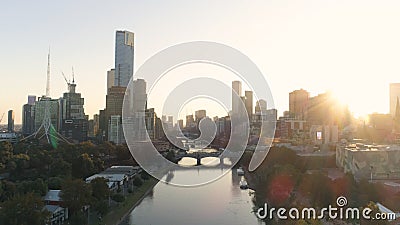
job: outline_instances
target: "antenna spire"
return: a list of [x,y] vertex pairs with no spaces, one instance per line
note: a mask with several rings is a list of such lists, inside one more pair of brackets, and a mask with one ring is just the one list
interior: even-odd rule
[[50,48],[49,46],[48,59],[47,74],[47,78],[46,93],[46,97],[50,97]]
[[74,79],[74,68],[72,66],[72,77],[73,81],[72,79],[72,84],[76,83],[75,82]]

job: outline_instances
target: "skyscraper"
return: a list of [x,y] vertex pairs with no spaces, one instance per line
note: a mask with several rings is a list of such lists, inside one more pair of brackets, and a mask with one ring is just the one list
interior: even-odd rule
[[8,132],[14,132],[14,119],[15,117],[14,112],[13,110],[9,110],[8,113]]
[[35,104],[34,109],[35,113],[34,114],[34,129],[35,131],[39,130],[39,129],[43,123],[44,119],[45,119],[46,109],[48,106],[50,120],[51,124],[57,132],[58,130],[59,132],[60,124],[60,104],[59,99],[52,99],[48,97],[44,96],[38,98],[38,100]]
[[61,110],[61,134],[65,137],[76,142],[81,142],[87,140],[88,132],[88,121],[85,115],[84,110],[84,98],[82,98],[80,93],[76,93],[76,85],[73,80],[73,82],[68,84],[68,92],[64,93],[63,97],[60,101]]
[[248,117],[250,121],[252,120],[253,108],[253,92],[251,91],[245,91],[245,106],[248,116]]
[[[122,132],[121,131],[117,131],[114,129],[122,129],[122,111],[123,101],[125,96],[125,92],[126,88],[124,87],[122,87],[114,86],[109,89],[107,96],[106,94],[106,103],[105,124],[103,125],[107,126],[103,128],[106,132],[105,137],[106,135],[107,140],[112,141],[119,140],[120,136],[118,137],[110,137],[109,131],[111,131],[109,127],[110,124],[114,125],[113,126],[112,133],[114,135],[118,135]],[[111,121],[111,117],[114,116],[113,119],[112,124]],[[120,120],[118,123],[117,119],[119,118]],[[120,116],[118,117],[114,117],[116,116]]]
[[146,107],[147,98],[146,89],[146,81],[143,79],[138,79],[133,81],[132,90],[133,88],[133,90],[129,92],[133,94],[133,111],[136,112],[144,112],[144,110]]
[[115,79],[115,69],[109,69],[111,70],[107,71],[107,92],[108,94],[108,90],[113,86],[116,86],[114,85]]
[[206,118],[206,110],[199,110],[195,111],[195,122],[197,127],[199,127],[199,125],[200,121],[204,118]]
[[130,79],[133,75],[134,47],[134,33],[127,31],[116,31],[115,48],[115,71],[114,86],[118,86],[127,87]]
[[309,98],[309,94],[310,93],[305,90],[301,89],[289,93],[289,108],[290,116],[295,118],[298,119],[303,120],[305,119],[305,115],[308,107]]
[[28,103],[24,105],[23,104],[22,117],[22,132],[24,136],[27,136],[31,134],[35,131],[34,128],[34,108],[36,100],[36,96],[30,96],[32,95],[28,96]]
[[233,81],[232,84],[232,113],[237,115],[238,114],[240,109],[241,99],[239,98],[235,98],[235,92],[240,98],[242,90],[242,85],[240,81]]
[[260,100],[256,102],[255,111],[256,114],[260,114],[262,111],[264,115],[265,114],[267,110],[267,102],[265,100],[261,99]]
[[391,113],[392,117],[395,117],[396,110],[396,106],[397,98],[400,97],[400,83],[391,83],[390,86],[390,115]]

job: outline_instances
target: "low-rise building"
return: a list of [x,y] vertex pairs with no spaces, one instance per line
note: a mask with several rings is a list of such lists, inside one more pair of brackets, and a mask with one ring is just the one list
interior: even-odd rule
[[336,150],[336,162],[337,166],[343,168],[345,173],[350,172],[357,178],[364,178],[373,180],[376,179],[400,179],[400,167],[398,166],[400,162],[400,146],[396,145],[369,145],[358,143],[353,143],[346,145],[337,145]]
[[64,223],[68,218],[68,208],[66,208],[62,207],[62,200],[60,196],[61,196],[61,190],[49,190],[46,195],[43,199],[45,204],[44,209],[50,212],[50,217],[47,223],[47,225],[57,225],[64,224]]

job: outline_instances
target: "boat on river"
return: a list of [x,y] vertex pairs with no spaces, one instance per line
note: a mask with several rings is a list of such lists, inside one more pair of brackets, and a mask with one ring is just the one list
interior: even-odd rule
[[241,180],[240,183],[240,188],[243,189],[248,189],[248,185],[246,180]]

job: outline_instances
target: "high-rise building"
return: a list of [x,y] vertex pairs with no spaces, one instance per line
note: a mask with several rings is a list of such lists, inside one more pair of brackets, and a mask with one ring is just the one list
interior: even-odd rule
[[199,111],[195,111],[195,120],[197,127],[199,124],[199,123],[201,120],[202,119],[206,117],[206,110],[197,110]]
[[396,106],[397,98],[400,98],[400,83],[391,83],[390,86],[390,113],[394,118],[396,111]]
[[262,111],[264,115],[267,109],[267,102],[265,100],[261,99],[260,100],[256,102],[255,111],[256,114],[260,114]]
[[14,128],[14,121],[15,117],[14,112],[13,110],[9,110],[8,113],[8,132],[10,132],[10,133],[15,131]]
[[178,129],[183,129],[184,128],[183,125],[183,121],[184,120],[181,119],[177,120],[177,126],[180,128]]
[[134,61],[134,33],[127,31],[116,31],[115,48],[115,73],[114,86],[118,86],[127,87],[130,79],[133,75],[134,69],[133,65]]
[[305,90],[301,89],[300,90],[296,90],[290,93],[289,94],[289,108],[290,116],[295,118],[297,119],[304,120],[307,112],[309,98],[309,94],[310,93]]
[[245,91],[245,106],[248,116],[248,117],[251,122],[253,111],[253,92],[251,91]]
[[98,114],[95,114],[93,117],[93,132],[95,138],[98,135],[99,131],[100,118]]
[[121,115],[111,115],[109,122],[108,129],[108,141],[112,142],[116,144],[120,144],[125,143],[125,139],[123,135],[122,122],[122,120]]
[[60,100],[58,99],[52,99],[48,97],[44,96],[41,96],[36,102],[34,106],[34,130],[37,131],[41,126],[43,122],[45,117],[46,109],[48,106],[48,110],[51,124],[57,132],[58,130],[59,132],[61,118],[60,111]]
[[108,90],[113,86],[117,86],[114,84],[115,80],[115,69],[109,69],[111,70],[107,71],[107,92],[108,94]]
[[145,119],[146,129],[150,139],[154,140],[156,137],[156,122],[157,118],[156,114],[154,110],[154,108],[149,108],[151,109],[146,109],[145,114]]
[[147,98],[146,89],[146,81],[143,79],[138,79],[133,81],[132,89],[133,99],[133,111],[136,112],[144,112],[144,109],[146,109]]
[[32,95],[29,95],[28,98],[28,104],[30,105],[34,105],[36,101],[36,96]]
[[195,127],[195,124],[193,115],[186,115],[186,122],[185,127],[189,128],[190,127]]
[[31,97],[30,99],[28,95],[28,104],[23,105],[22,114],[22,134],[25,136],[31,135],[35,131],[34,128],[34,118],[35,112],[34,114],[35,98],[33,102]]
[[60,99],[61,113],[62,118],[61,119],[61,126],[60,133],[65,137],[75,142],[79,142],[86,141],[88,136],[88,121],[84,112],[84,98],[82,98],[80,93],[76,93],[76,85],[73,80],[73,82],[68,84],[68,92],[64,93],[62,99]]
[[235,94],[240,97],[241,95],[242,89],[242,85],[240,81],[233,81],[232,84],[232,113],[234,114],[238,114],[240,109],[240,105],[241,103],[239,98],[235,98]]
[[[122,126],[118,125],[117,124],[116,120],[118,119],[117,118],[121,119],[122,117],[122,113],[123,101],[125,96],[125,92],[126,88],[124,87],[112,86],[109,90],[108,94],[106,96],[106,119],[105,117],[106,126],[108,126],[103,129],[106,131],[105,137],[106,135],[107,140],[111,141],[110,138],[111,138],[108,133],[110,130],[109,125],[112,124],[114,129],[119,128],[117,129],[122,129]],[[115,135],[119,134],[120,132],[116,133],[116,131],[112,130],[114,133],[113,141],[115,141]],[[111,121],[110,121],[112,116],[119,116],[119,117],[113,117],[113,120],[111,124]],[[119,124],[122,124],[122,121],[120,121]]]
[[98,118],[99,118],[98,124],[99,124],[97,135],[98,140],[103,141],[107,140],[107,136],[106,136],[108,132],[108,124],[107,113],[106,109],[102,109],[104,110],[99,110],[99,114]]

